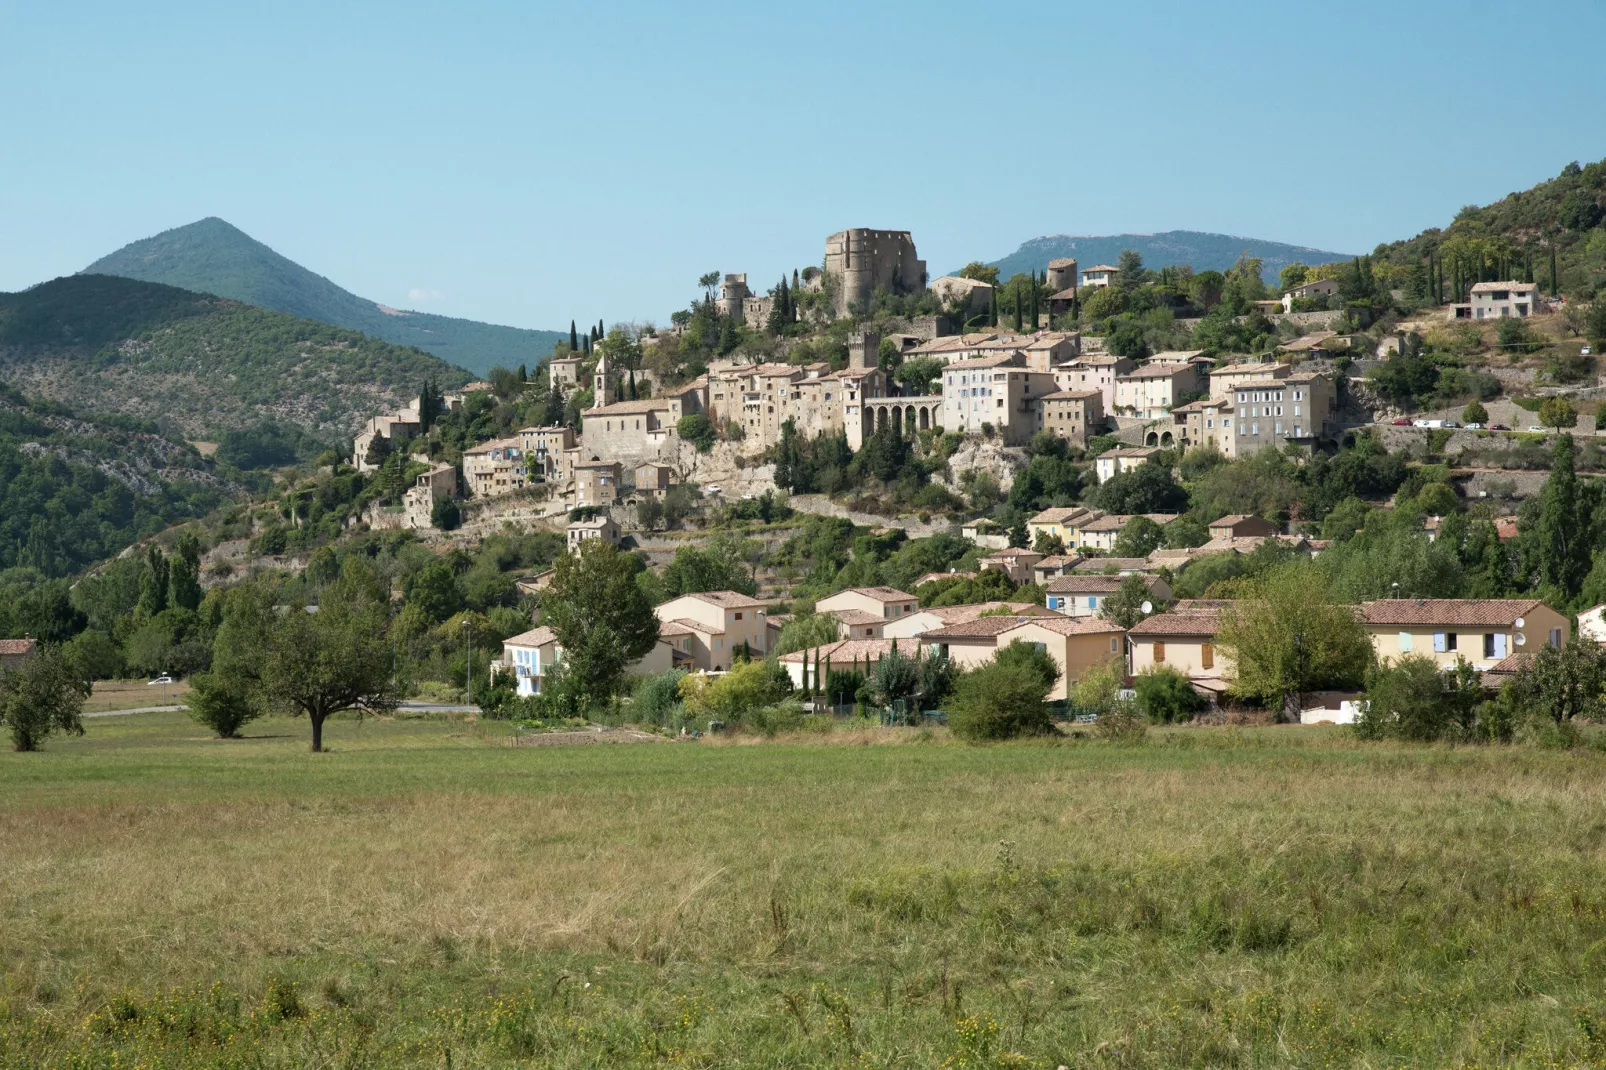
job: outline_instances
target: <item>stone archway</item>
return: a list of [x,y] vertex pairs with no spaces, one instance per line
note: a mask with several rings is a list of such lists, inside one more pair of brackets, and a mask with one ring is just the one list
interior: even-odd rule
[[930,428],[930,409],[926,406],[921,406],[918,411],[918,426],[919,430],[926,430]]
[[1175,441],[1172,431],[1165,431],[1160,437],[1160,446],[1169,447],[1173,446]]
[[1149,431],[1145,438],[1145,446],[1157,446],[1159,443],[1159,437],[1157,433],[1153,431]]

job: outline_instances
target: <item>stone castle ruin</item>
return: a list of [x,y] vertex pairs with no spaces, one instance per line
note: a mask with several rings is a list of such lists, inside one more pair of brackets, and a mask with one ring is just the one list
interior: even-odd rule
[[867,308],[877,289],[900,294],[914,293],[924,289],[928,282],[925,262],[918,258],[911,233],[907,231],[890,231],[856,228],[834,233],[826,239],[824,271],[835,281],[834,313],[845,317],[853,307]]

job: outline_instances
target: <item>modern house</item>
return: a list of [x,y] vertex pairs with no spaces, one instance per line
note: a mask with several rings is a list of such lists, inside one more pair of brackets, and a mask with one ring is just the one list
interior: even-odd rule
[[1230,660],[1223,657],[1215,645],[1222,613],[1232,603],[1212,600],[1182,600],[1164,612],[1147,617],[1129,630],[1130,672],[1135,675],[1153,667],[1170,666],[1194,680],[1227,680],[1232,676]]
[[1480,282],[1471,287],[1470,302],[1451,304],[1448,319],[1470,319],[1477,320],[1494,318],[1527,317],[1540,310],[1537,284],[1511,281],[1497,282]]
[[730,668],[737,652],[745,650],[751,657],[762,657],[768,650],[767,603],[731,590],[686,595],[658,605],[654,611],[664,625],[674,624],[692,633],[684,637],[680,652],[688,657],[692,665],[705,671],[722,671]]
[[[1047,608],[1073,618],[1097,617],[1104,601],[1117,592],[1126,577],[1118,575],[1091,575],[1074,573],[1051,580],[1045,587]],[[1150,576],[1144,578],[1150,601],[1157,606],[1170,600],[1172,592],[1170,585],[1159,577]]]
[[881,620],[894,620],[914,612],[918,607],[918,599],[914,595],[889,587],[864,587],[847,589],[817,601],[815,605],[816,612],[857,612],[869,615]]
[[1102,452],[1095,459],[1095,469],[1098,481],[1101,485],[1118,474],[1137,468],[1146,463],[1160,452],[1159,447],[1123,447]]
[[1053,616],[987,616],[927,632],[920,640],[934,654],[947,655],[957,667],[971,668],[993,659],[999,650],[1017,641],[1033,645],[1051,656],[1061,672],[1048,696],[1051,701],[1065,699],[1078,678],[1089,668],[1121,657],[1123,629],[1111,622],[1100,619],[1075,620]]
[[590,519],[571,522],[567,528],[567,544],[570,551],[578,551],[581,543],[589,539],[601,539],[616,547],[620,540],[620,529],[610,516],[600,516]]
[[1461,658],[1480,670],[1489,669],[1513,654],[1537,652],[1544,645],[1559,647],[1566,643],[1570,633],[1569,619],[1536,599],[1391,599],[1361,603],[1359,615],[1373,642],[1378,659],[1384,663],[1411,654],[1429,657],[1444,669],[1452,669]]
[[1083,269],[1081,273],[1081,286],[1102,289],[1112,285],[1119,271],[1118,267],[1110,265],[1100,264]]
[[1294,301],[1336,295],[1339,290],[1338,282],[1333,279],[1318,279],[1303,282],[1292,287],[1282,295],[1281,304],[1284,313],[1292,313]]

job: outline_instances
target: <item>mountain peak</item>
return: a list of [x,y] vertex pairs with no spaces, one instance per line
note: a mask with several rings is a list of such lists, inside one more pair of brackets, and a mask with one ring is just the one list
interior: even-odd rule
[[1261,259],[1263,277],[1273,283],[1281,269],[1296,261],[1311,265],[1351,259],[1353,254],[1333,252],[1261,239],[1206,232],[1175,230],[1163,232],[1108,235],[1049,235],[1027,240],[1013,253],[993,263],[1005,280],[1017,273],[1045,270],[1050,260],[1065,257],[1077,259],[1082,266],[1115,262],[1125,248],[1139,251],[1147,268],[1189,265],[1197,271],[1229,269],[1244,254]]
[[423,313],[401,315],[376,302],[356,295],[287,258],[220,217],[210,216],[132,243],[88,266],[81,274],[114,275],[211,294],[361,332],[392,343],[414,346],[483,376],[494,365],[513,367],[538,363],[566,333],[521,329]]

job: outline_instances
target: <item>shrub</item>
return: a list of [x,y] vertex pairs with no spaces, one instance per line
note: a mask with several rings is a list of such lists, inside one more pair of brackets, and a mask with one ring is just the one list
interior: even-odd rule
[[1422,655],[1409,655],[1370,670],[1366,683],[1366,705],[1356,724],[1356,734],[1365,739],[1393,738],[1421,742],[1463,737],[1472,726],[1472,714],[1479,692],[1475,672],[1462,660],[1457,671],[1442,674],[1435,662]]
[[1488,423],[1489,417],[1486,408],[1479,402],[1475,400],[1467,405],[1462,414],[1463,423]]
[[246,681],[232,675],[202,672],[190,677],[190,690],[186,697],[189,714],[193,720],[212,729],[219,738],[228,739],[238,738],[240,729],[246,724],[262,715],[264,711],[259,692]]
[[678,683],[678,691],[689,712],[700,719],[724,721],[727,725],[743,724],[758,711],[779,701],[791,690],[791,679],[777,663],[760,661],[737,665],[723,676],[713,679],[706,676],[687,676]]
[[1163,723],[1169,723],[1185,720],[1206,707],[1207,702],[1193,687],[1186,675],[1173,667],[1161,665],[1148,667],[1134,679],[1137,706],[1151,719]]
[[1052,689],[1061,674],[1058,664],[1051,655],[1034,644],[1018,639],[1011,642],[997,652],[993,660],[995,664],[1020,666],[1028,668],[1037,673],[1042,682],[1045,694]]
[[682,710],[679,694],[679,684],[688,674],[682,669],[672,669],[661,674],[643,677],[635,687],[631,712],[638,723],[662,726],[672,724],[675,718]]
[[711,451],[716,439],[716,432],[713,424],[705,414],[693,413],[680,418],[675,428],[681,439],[692,444],[699,453],[707,453]]
[[961,677],[949,706],[949,725],[957,738],[975,742],[1048,734],[1053,731],[1051,715],[1045,701],[1048,690],[1038,669],[1022,664],[999,664],[995,661]]

